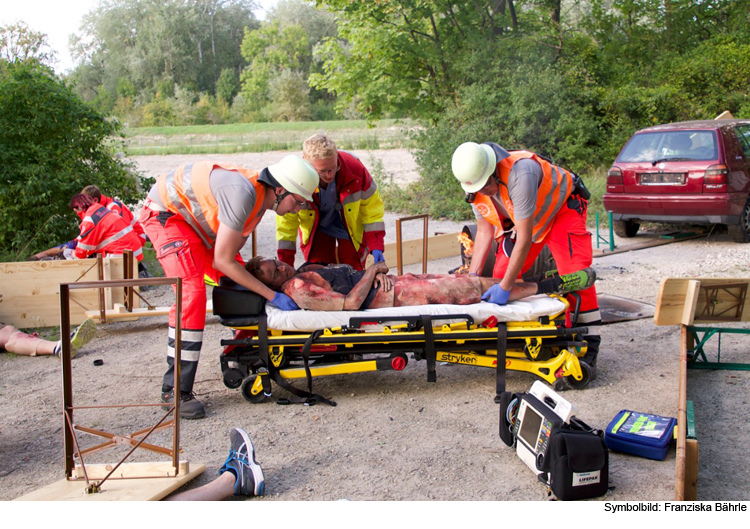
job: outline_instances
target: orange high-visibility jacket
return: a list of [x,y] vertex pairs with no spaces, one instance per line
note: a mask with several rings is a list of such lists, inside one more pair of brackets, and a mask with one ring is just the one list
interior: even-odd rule
[[[543,173],[543,179],[537,193],[535,211],[533,217],[532,242],[538,242],[546,236],[550,229],[555,217],[573,191],[572,175],[568,170],[552,164],[533,153],[528,151],[510,151],[508,156],[497,163],[497,172],[500,182],[499,189],[501,201],[511,219],[515,222],[513,205],[508,192],[508,179],[513,166],[518,160],[530,158],[540,163]],[[496,239],[502,232],[502,219],[489,198],[478,193],[474,202],[478,210],[486,220],[496,226]]]
[[240,173],[253,184],[256,195],[255,205],[243,228],[242,236],[249,236],[262,218],[260,214],[266,188],[257,180],[259,173],[236,165],[209,161],[202,161],[185,165],[159,177],[157,181],[159,196],[166,209],[182,217],[193,229],[208,248],[212,248],[215,242],[219,226],[217,202],[212,193],[209,184],[209,175],[214,168],[219,168]]
[[80,229],[77,246],[74,253],[75,257],[81,259],[87,258],[94,254],[100,253],[105,256],[122,254],[124,250],[131,250],[138,261],[143,260],[142,242],[129,225],[118,215],[99,204],[94,204],[86,210]]

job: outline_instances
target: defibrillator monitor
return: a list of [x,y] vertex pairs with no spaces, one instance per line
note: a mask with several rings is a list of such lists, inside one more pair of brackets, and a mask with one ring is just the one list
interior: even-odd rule
[[575,407],[552,390],[542,385],[536,388],[536,382],[530,392],[519,396],[520,400],[517,417],[513,425],[512,433],[516,438],[516,448],[517,454],[528,467],[537,474],[543,473],[539,468],[544,458],[546,458],[549,446],[549,440],[553,430],[562,426],[569,421],[575,411]]

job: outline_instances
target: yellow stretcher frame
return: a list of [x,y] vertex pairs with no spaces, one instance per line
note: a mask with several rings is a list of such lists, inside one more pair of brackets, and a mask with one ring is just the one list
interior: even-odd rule
[[[302,360],[301,353],[306,342],[311,339],[311,333],[293,332],[266,329],[264,338],[263,324],[247,325],[233,325],[221,322],[233,329],[253,332],[256,336],[232,340],[222,340],[222,345],[228,346],[221,358],[225,385],[231,388],[240,387],[244,398],[253,403],[261,402],[271,395],[270,380],[274,375],[278,384],[288,380],[365,372],[388,369],[397,370],[403,369],[408,361],[405,353],[412,352],[417,360],[428,359],[428,380],[433,382],[436,362],[467,365],[497,369],[497,328],[484,328],[481,323],[462,322],[412,330],[409,325],[387,325],[379,332],[358,332],[348,327],[319,330],[309,354],[325,356],[326,352],[349,358],[320,365],[290,366],[288,362]],[[589,383],[591,374],[578,360],[586,354],[586,343],[583,338],[587,328],[564,329],[557,320],[565,314],[564,308],[560,313],[536,321],[503,323],[507,330],[505,357],[505,370],[530,373],[544,380],[558,390],[573,388],[581,389]],[[244,350],[267,350],[267,359],[262,367],[249,369],[247,373],[227,372],[232,364],[237,365],[242,360],[232,347]],[[427,357],[421,350],[433,348],[434,358]],[[362,351],[377,358],[361,358]],[[447,316],[441,315],[433,318],[444,321]],[[316,348],[328,348],[322,354]]]

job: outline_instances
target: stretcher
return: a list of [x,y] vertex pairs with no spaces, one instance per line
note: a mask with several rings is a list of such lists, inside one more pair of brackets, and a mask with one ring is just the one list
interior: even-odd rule
[[[499,380],[506,370],[532,373],[559,390],[584,388],[592,380],[588,364],[579,362],[588,349],[584,337],[588,330],[575,324],[577,312],[565,326],[566,299],[555,295],[538,295],[501,306],[484,302],[472,305],[430,305],[369,310],[358,312],[283,311],[265,303],[265,299],[222,278],[221,284],[213,289],[213,309],[221,324],[234,329],[234,338],[220,341],[224,349],[220,358],[224,384],[231,389],[239,388],[247,402],[258,403],[272,397],[272,382],[298,397],[295,402],[336,404],[311,390],[314,377],[383,370],[403,371],[410,359],[426,362],[428,382],[436,382],[437,363],[462,364],[495,369]],[[292,379],[306,379],[307,389],[301,389],[291,383]],[[498,358],[504,358],[505,370],[498,368]],[[280,399],[279,403],[290,403],[289,399]]]

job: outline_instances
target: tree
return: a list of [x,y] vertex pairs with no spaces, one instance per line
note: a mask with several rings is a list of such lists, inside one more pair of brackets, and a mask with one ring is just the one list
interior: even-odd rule
[[262,25],[259,29],[252,31],[246,30],[241,49],[243,55],[250,65],[242,72],[242,94],[247,101],[254,102],[256,109],[260,109],[270,101],[269,84],[272,79],[281,72],[285,70],[308,72],[312,56],[311,49],[307,35],[302,27],[298,24],[282,27],[279,21],[274,21]]
[[26,61],[33,59],[45,64],[52,64],[55,60],[55,53],[49,47],[46,34],[32,30],[25,22],[18,22],[17,23],[0,26],[0,60],[11,62],[15,60]]
[[69,206],[70,198],[88,184],[95,184],[108,193],[131,203],[142,197],[137,176],[130,167],[115,155],[111,139],[119,135],[119,126],[82,101],[65,82],[56,77],[51,69],[33,61],[0,62],[0,180],[0,248],[27,253],[33,249],[46,248],[71,239],[77,235],[77,220]]
[[78,34],[72,40],[73,55],[78,64],[72,76],[76,83],[76,90],[88,101],[93,100],[101,86],[111,93],[116,93],[117,82],[124,77],[129,80],[139,95],[139,104],[143,105],[156,96],[157,85],[166,81],[182,86],[198,93],[206,92],[215,96],[222,69],[232,69],[238,76],[245,64],[240,50],[245,28],[254,29],[259,25],[252,11],[257,5],[251,0],[104,0],[98,7],[87,14]]

